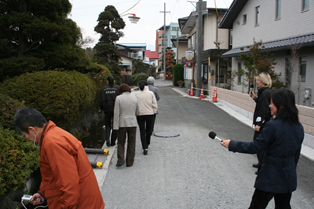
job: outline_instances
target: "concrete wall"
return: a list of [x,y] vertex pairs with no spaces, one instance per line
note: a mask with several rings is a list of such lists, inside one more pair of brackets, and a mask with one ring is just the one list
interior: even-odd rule
[[[214,87],[211,88],[212,91],[215,89],[217,90],[217,96],[218,102],[221,102],[240,113],[248,118],[252,120],[253,118],[253,114],[255,107],[256,103],[250,98],[248,94],[246,94],[225,89]],[[312,148],[314,148],[314,108],[313,108],[297,105],[297,107],[299,111],[299,118],[304,128],[306,134],[304,140],[303,144]],[[212,95],[212,92],[211,93],[210,95]]]

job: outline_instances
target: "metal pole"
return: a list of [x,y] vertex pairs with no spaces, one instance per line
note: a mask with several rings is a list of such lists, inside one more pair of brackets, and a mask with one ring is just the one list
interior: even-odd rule
[[[201,79],[201,75],[202,57],[203,40],[202,31],[203,18],[202,13],[202,0],[199,0],[198,5],[198,12],[197,31],[197,65],[196,72],[197,86],[198,90],[201,89],[202,85]],[[196,91],[196,96],[200,96],[200,91]]]
[[176,46],[177,44],[176,51],[176,64],[178,64],[178,53],[179,45],[178,47],[179,41],[178,33],[179,31],[179,27],[177,27],[177,37]]
[[166,29],[166,3],[164,3],[164,25],[163,40],[163,63],[164,75],[166,78],[166,35],[165,37]]

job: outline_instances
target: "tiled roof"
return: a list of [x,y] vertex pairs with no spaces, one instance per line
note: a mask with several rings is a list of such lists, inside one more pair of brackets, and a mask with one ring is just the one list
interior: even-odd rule
[[145,52],[145,56],[146,56],[151,59],[158,59],[159,57],[158,52],[154,51],[146,50]]
[[[306,34],[308,35],[304,35],[278,40],[262,43],[263,50],[272,51],[276,51],[287,50],[291,48],[291,46],[296,45],[300,45],[300,47],[309,47],[314,46],[314,34]],[[224,57],[233,57],[239,55],[237,54],[245,53],[249,52],[249,48],[245,47],[238,47],[240,48],[235,48],[228,51],[221,56]]]

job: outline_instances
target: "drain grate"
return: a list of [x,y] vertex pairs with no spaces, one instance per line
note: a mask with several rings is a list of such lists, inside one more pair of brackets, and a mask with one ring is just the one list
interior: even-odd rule
[[157,132],[159,133],[154,133],[154,136],[164,138],[177,137],[181,135],[179,133],[169,132]]

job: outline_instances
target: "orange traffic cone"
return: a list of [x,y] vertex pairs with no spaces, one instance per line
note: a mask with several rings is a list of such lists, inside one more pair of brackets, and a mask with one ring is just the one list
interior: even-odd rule
[[193,87],[192,87],[190,92],[190,96],[194,96]]
[[203,88],[201,88],[201,90],[200,99],[204,99],[205,98],[204,95]]
[[217,94],[216,89],[214,89],[213,94],[212,100],[213,102],[217,102]]

